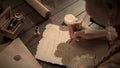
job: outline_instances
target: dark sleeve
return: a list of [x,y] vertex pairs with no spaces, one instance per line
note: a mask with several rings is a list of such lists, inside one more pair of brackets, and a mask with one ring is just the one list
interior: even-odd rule
[[116,25],[118,26],[114,26],[116,30],[119,37],[120,39],[120,25]]

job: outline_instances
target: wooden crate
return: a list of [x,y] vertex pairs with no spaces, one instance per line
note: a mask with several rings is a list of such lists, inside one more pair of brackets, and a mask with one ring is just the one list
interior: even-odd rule
[[23,29],[24,25],[24,21],[20,21],[16,22],[16,23],[11,30],[9,30],[7,29],[8,25],[10,25],[12,18],[13,20],[13,15],[14,15],[11,10],[11,7],[6,8],[1,14],[0,17],[0,32],[3,36],[13,39],[15,39],[22,29]]

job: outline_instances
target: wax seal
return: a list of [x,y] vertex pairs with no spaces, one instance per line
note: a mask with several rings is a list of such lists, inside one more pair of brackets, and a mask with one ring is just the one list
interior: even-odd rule
[[20,61],[22,57],[20,55],[16,55],[16,57],[15,55],[13,59],[16,61]]

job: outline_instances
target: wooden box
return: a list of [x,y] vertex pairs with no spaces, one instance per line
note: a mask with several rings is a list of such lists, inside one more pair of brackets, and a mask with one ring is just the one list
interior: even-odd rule
[[24,26],[24,22],[23,21],[19,21],[15,22],[13,27],[10,28],[12,29],[8,29],[8,26],[12,25],[12,22],[14,21],[12,21],[14,17],[14,14],[12,14],[11,7],[9,7],[5,9],[0,15],[0,32],[3,36],[13,39],[15,39],[20,32],[23,28]]

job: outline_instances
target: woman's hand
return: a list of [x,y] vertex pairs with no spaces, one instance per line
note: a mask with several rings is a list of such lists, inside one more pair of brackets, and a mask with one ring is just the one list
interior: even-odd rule
[[73,33],[73,34],[72,38],[75,39],[89,39],[87,40],[94,39],[102,39],[100,38],[106,39],[107,37],[106,38],[107,34],[107,31],[103,29],[104,30],[100,30],[85,28],[87,29],[83,29],[79,31]]

